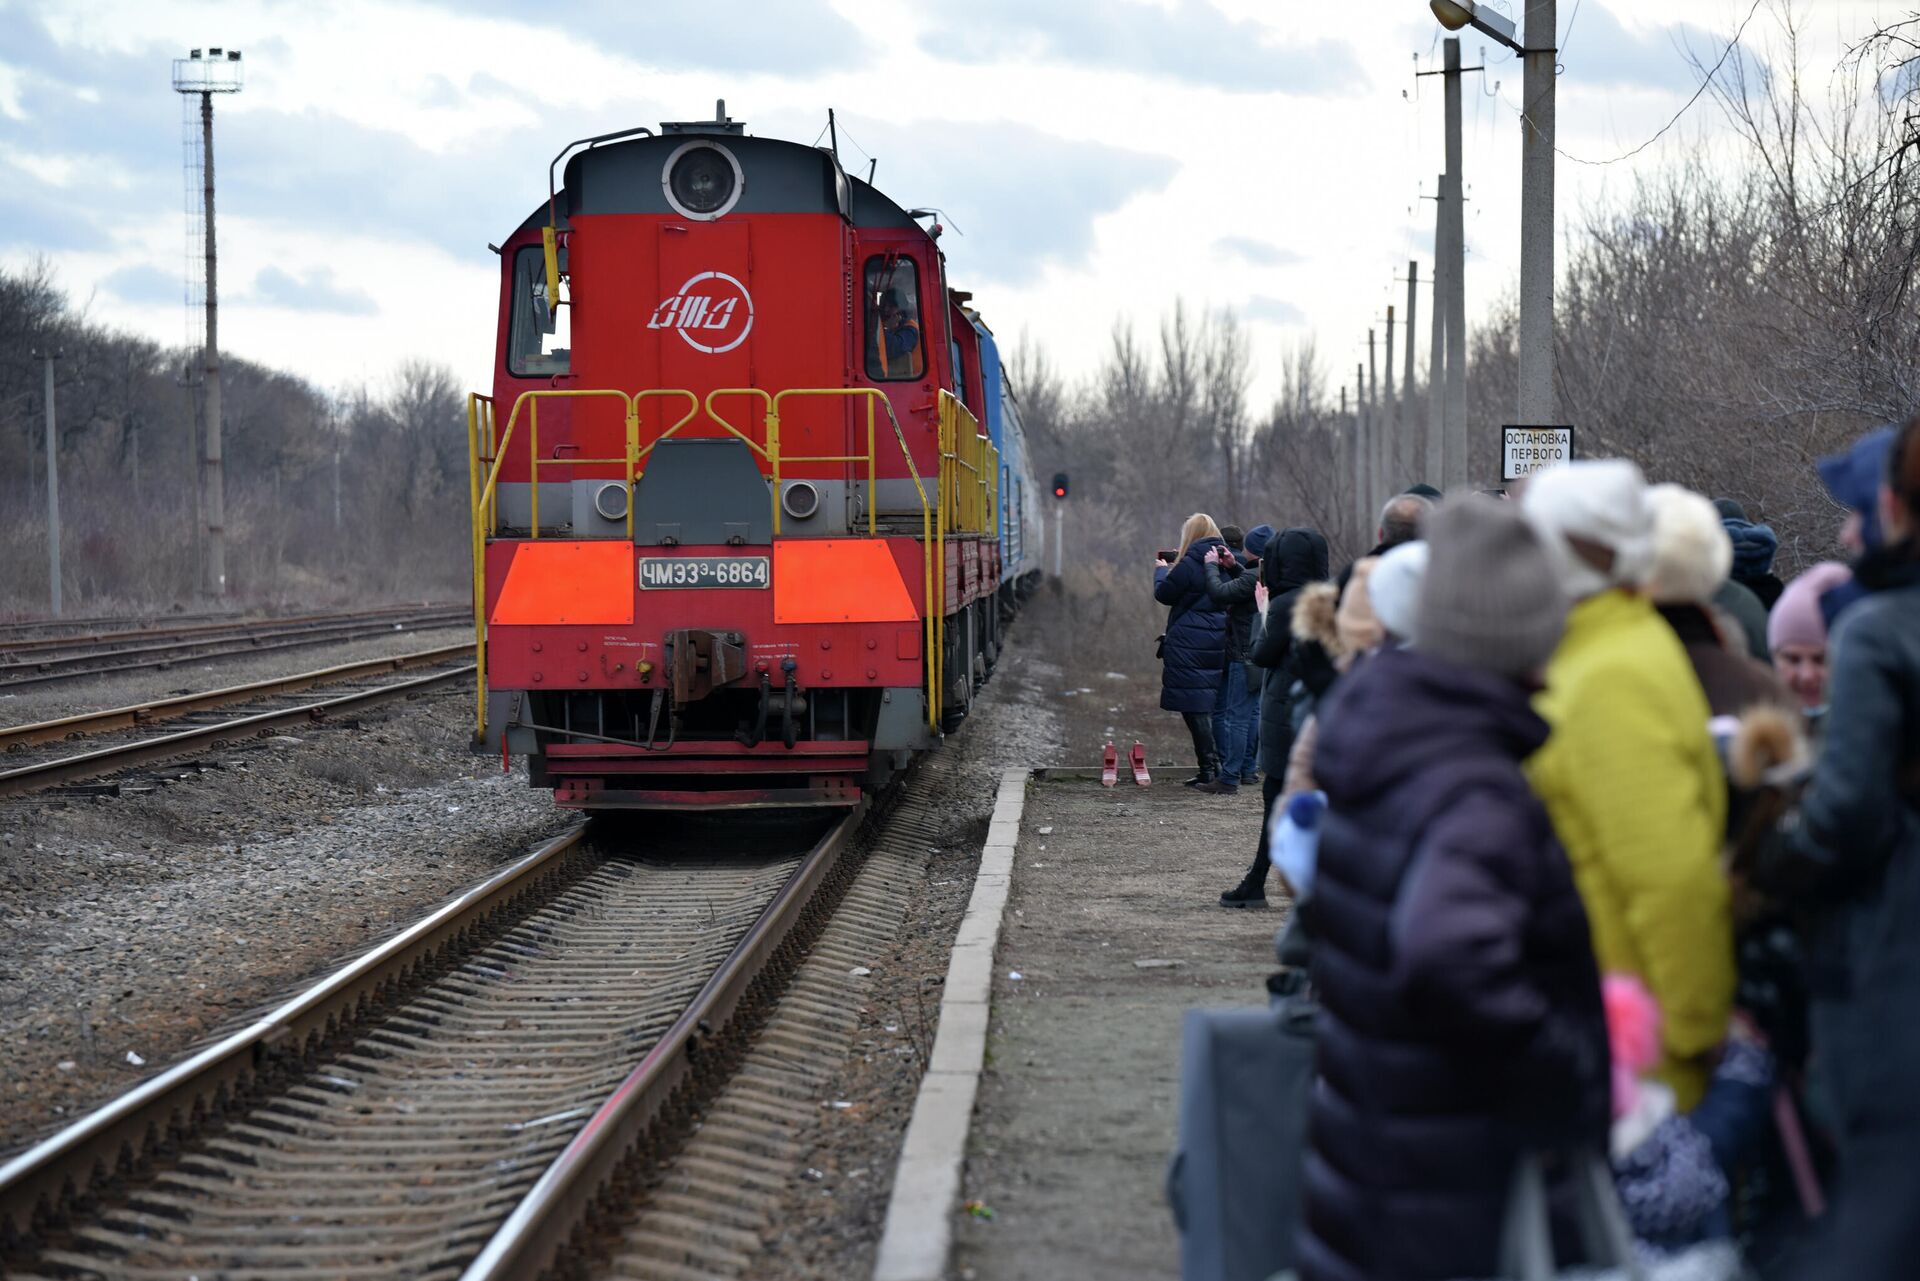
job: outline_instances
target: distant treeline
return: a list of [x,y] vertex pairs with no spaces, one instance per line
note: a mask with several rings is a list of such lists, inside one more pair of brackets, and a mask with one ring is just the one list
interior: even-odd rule
[[[7,612],[39,612],[47,602],[43,367],[32,351],[55,350],[64,591],[69,611],[165,606],[195,600],[201,552],[197,391],[188,378],[189,353],[93,323],[73,308],[44,261],[19,271],[0,271],[0,602]],[[468,583],[465,395],[450,370],[422,362],[407,363],[384,387],[331,395],[299,377],[227,355],[222,370],[228,580],[233,597],[253,603],[463,596]]]
[[[1556,307],[1556,383],[1582,456],[1627,456],[1654,478],[1737,499],[1780,534],[1783,573],[1833,553],[1841,512],[1824,496],[1811,463],[1867,429],[1920,411],[1920,13],[1855,43],[1831,75],[1821,71],[1822,106],[1807,101],[1794,62],[1794,12],[1783,7],[1764,79],[1738,59],[1712,85],[1737,140],[1733,154],[1687,155],[1615,202],[1580,213],[1562,239]],[[1271,354],[1255,352],[1230,313],[1198,314],[1176,303],[1149,343],[1119,326],[1100,369],[1081,380],[1062,378],[1038,344],[1022,341],[1013,363],[1014,384],[1035,439],[1036,471],[1075,473],[1068,542],[1074,558],[1144,566],[1195,509],[1235,522],[1313,523],[1329,534],[1337,556],[1366,549],[1374,533],[1357,512],[1377,508],[1385,492],[1357,503],[1348,448],[1353,418],[1338,411],[1349,368],[1331,374],[1310,340]],[[1498,483],[1498,427],[1515,415],[1517,311],[1508,297],[1470,334],[1467,384],[1471,474],[1479,485]],[[1397,486],[1420,480],[1426,384],[1420,380],[1391,475]],[[1254,360],[1278,360],[1280,393],[1264,414],[1247,404]]]

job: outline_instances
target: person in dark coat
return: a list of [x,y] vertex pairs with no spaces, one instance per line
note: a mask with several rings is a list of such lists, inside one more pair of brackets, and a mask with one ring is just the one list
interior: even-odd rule
[[1209,551],[1226,548],[1217,526],[1207,514],[1194,514],[1183,525],[1181,546],[1171,564],[1161,558],[1156,564],[1154,597],[1170,610],[1161,645],[1163,673],[1160,707],[1180,713],[1192,738],[1198,767],[1194,785],[1203,791],[1218,791],[1220,762],[1214,739],[1211,719],[1227,658],[1227,611],[1213,602],[1207,591],[1205,557]]
[[1517,508],[1469,496],[1438,509],[1425,530],[1433,548],[1417,611],[1417,648],[1379,650],[1341,679],[1322,718],[1314,771],[1328,798],[1313,890],[1299,910],[1314,944],[1312,975],[1321,1003],[1298,1264],[1302,1281],[1421,1281],[1493,1277],[1514,1170],[1523,1155],[1580,1152],[1599,1158],[1608,1150],[1610,1064],[1599,977],[1572,871],[1519,764],[1547,738],[1548,727],[1530,708],[1530,687],[1562,633],[1567,605],[1545,548]]
[[1830,696],[1822,751],[1802,802],[1752,871],[1755,882],[1811,914],[1807,937],[1812,1004],[1813,1071],[1832,1107],[1839,1168],[1829,1239],[1848,1266],[1830,1272],[1833,1256],[1823,1251],[1804,1275],[1867,1281],[1912,1276],[1920,1256],[1920,1090],[1920,1019],[1920,822],[1920,416],[1904,425],[1893,442],[1877,507],[1880,546],[1856,562],[1853,581],[1867,593],[1843,611],[1831,637]]
[[[1257,674],[1249,665],[1254,623],[1258,552],[1247,548],[1246,537],[1237,525],[1221,527],[1226,548],[1206,555],[1204,567],[1209,594],[1215,604],[1227,609],[1227,658],[1213,715],[1214,746],[1221,759],[1217,791],[1222,795],[1236,792],[1250,752],[1249,742],[1258,695]],[[1261,526],[1255,532],[1262,531],[1261,547],[1271,533],[1270,527]]]
[[1271,539],[1258,574],[1268,593],[1268,604],[1260,637],[1251,654],[1253,663],[1264,672],[1259,720],[1263,810],[1259,842],[1253,863],[1238,886],[1220,896],[1222,906],[1232,908],[1265,908],[1265,885],[1270,869],[1268,830],[1273,806],[1283,787],[1288,758],[1293,746],[1292,689],[1296,679],[1293,660],[1296,645],[1291,622],[1294,604],[1305,585],[1326,580],[1329,572],[1328,543],[1322,534],[1310,528],[1289,528]]
[[1765,610],[1770,612],[1786,585],[1773,571],[1773,564],[1778,548],[1778,537],[1770,527],[1747,520],[1745,510],[1734,499],[1720,498],[1713,504],[1732,543],[1734,553],[1731,578],[1754,593]]

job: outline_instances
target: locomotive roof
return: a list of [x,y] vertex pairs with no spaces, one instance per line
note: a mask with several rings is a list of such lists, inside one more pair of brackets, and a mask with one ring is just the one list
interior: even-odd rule
[[[627,140],[578,152],[567,161],[555,211],[562,228],[574,214],[677,214],[666,195],[662,174],[671,157],[690,143],[703,143],[729,151],[742,170],[740,197],[725,216],[762,213],[841,213],[838,184],[844,180],[848,194],[846,213],[854,226],[924,230],[900,205],[868,183],[843,171],[831,151],[778,139],[754,137],[721,129],[680,125],[664,135]],[[543,201],[521,225],[520,232],[546,226],[549,212]]]

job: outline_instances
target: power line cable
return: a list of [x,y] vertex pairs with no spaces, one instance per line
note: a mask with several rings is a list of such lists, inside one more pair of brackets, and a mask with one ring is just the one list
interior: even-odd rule
[[1563,58],[1577,19],[1582,0],[1575,0],[1575,4],[1567,26],[1566,30],[1560,38],[1556,56],[1557,63]]
[[[1632,150],[1606,160],[1595,160],[1574,155],[1556,146],[1554,151],[1561,157],[1578,164],[1594,167],[1605,167],[1634,157],[1658,142],[1697,102],[1711,84],[1732,53],[1739,45],[1745,30],[1757,13],[1761,0],[1754,0],[1754,4],[1718,60],[1682,108],[1651,137]],[[1520,117],[1526,122],[1526,116],[1523,110]]]

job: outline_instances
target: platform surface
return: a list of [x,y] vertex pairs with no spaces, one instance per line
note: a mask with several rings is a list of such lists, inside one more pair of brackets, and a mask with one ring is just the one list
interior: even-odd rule
[[1217,899],[1240,880],[1255,848],[1261,807],[1257,786],[1228,798],[1201,795],[1178,785],[1189,771],[1157,770],[1151,788],[1043,775],[1030,784],[995,966],[986,1062],[969,1140],[962,1198],[992,1210],[990,1220],[959,1211],[949,1276],[991,1281],[1178,1277],[1178,1244],[1162,1187],[1176,1132],[1181,1023],[1185,1011],[1198,1005],[1261,1005],[1264,978],[1274,967],[1271,939],[1286,915],[1274,881],[1268,911],[1229,911]]

